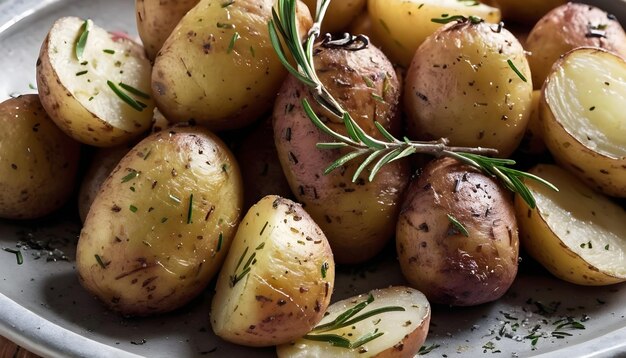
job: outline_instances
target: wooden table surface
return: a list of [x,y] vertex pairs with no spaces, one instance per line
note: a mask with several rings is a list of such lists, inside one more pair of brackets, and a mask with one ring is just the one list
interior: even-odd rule
[[38,358],[38,356],[28,351],[5,338],[0,335],[0,358]]

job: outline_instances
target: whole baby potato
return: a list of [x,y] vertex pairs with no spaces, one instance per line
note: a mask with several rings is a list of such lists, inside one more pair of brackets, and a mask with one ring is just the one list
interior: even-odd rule
[[516,149],[524,134],[531,113],[532,95],[532,85],[530,81],[530,72],[523,48],[514,36],[504,28],[470,19],[447,25],[428,38],[417,50],[406,77],[404,99],[410,138],[422,140],[434,140],[447,137],[453,146],[486,147],[497,149],[499,157],[507,157]]
[[37,95],[26,95],[0,102],[0,165],[0,217],[11,219],[30,219],[42,217],[61,207],[72,193],[77,172],[80,148],[80,144],[64,134],[47,115]]
[[135,0],[136,16],[137,27],[139,35],[142,41],[148,58],[153,60],[165,41],[169,36],[182,17],[192,8],[197,4],[199,0]]
[[564,54],[576,48],[585,46],[602,48],[626,58],[626,33],[615,17],[596,7],[578,3],[568,3],[552,10],[539,21],[531,31],[526,42],[526,49],[531,53],[528,57],[534,85],[537,89],[541,88],[552,69],[554,63]]
[[173,128],[152,135],[143,140],[126,155],[104,183],[87,216],[78,244],[76,265],[80,281],[84,287],[110,308],[123,314],[143,316],[172,310],[186,303],[203,290],[220,268],[238,225],[243,197],[240,173],[233,156],[221,140],[206,130],[198,128]]
[[517,273],[519,244],[515,213],[510,194],[493,179],[478,171],[449,158],[432,161],[425,167],[421,175],[410,184],[397,225],[396,238],[397,251],[402,271],[411,286],[423,292],[431,302],[459,306],[468,306],[493,301],[501,297],[511,285]]
[[[302,100],[306,99],[328,127],[340,133],[346,133],[343,122],[316,103],[307,87],[291,76],[283,86],[275,104],[274,113],[274,136],[280,161],[292,191],[298,200],[305,205],[306,210],[320,226],[328,238],[337,263],[356,263],[365,261],[378,253],[393,235],[401,198],[409,179],[409,164],[403,160],[395,161],[383,167],[373,179],[369,180],[371,167],[357,175],[356,171],[364,157],[348,163],[329,173],[324,173],[329,166],[348,151],[342,150],[324,150],[316,148],[318,143],[333,142],[332,138],[315,126],[303,109]],[[364,131],[382,140],[381,135],[375,127],[376,120],[390,132],[397,135],[401,129],[402,124],[398,114],[399,84],[393,67],[380,50],[371,46],[358,51],[317,47],[314,53],[315,66],[322,81]]]
[[[157,106],[167,119],[175,123],[192,121],[216,131],[242,128],[253,122],[270,109],[276,95],[287,73],[271,45],[267,23],[272,17],[273,0],[245,0],[229,2],[225,1],[202,0],[184,16],[165,43],[155,60],[152,76],[152,89]],[[310,15],[305,5],[299,2],[297,19],[300,33],[305,35],[311,24]]]

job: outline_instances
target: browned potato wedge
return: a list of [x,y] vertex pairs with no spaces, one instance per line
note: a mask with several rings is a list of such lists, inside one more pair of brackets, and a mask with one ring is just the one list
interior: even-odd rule
[[504,28],[497,31],[497,27],[483,22],[476,24],[469,20],[444,26],[425,41],[416,52],[406,77],[404,97],[405,111],[408,117],[408,130],[411,138],[423,140],[449,139],[451,144],[456,146],[487,147],[497,149],[499,157],[508,157],[517,147],[523,136],[531,113],[532,93],[529,69],[524,50],[514,36]]
[[626,281],[626,211],[602,195],[590,189],[569,173],[554,165],[539,165],[529,171],[558,186],[559,192],[554,191],[534,181],[527,181],[527,185],[535,198],[537,206],[535,210],[530,209],[520,197],[516,196],[516,212],[521,232],[521,242],[526,251],[554,275],[564,280],[581,285],[608,285]]
[[37,95],[25,95],[0,102],[0,165],[0,218],[19,219],[31,219],[45,216],[62,206],[73,191],[78,165],[80,145],[60,131],[44,110]]
[[192,8],[197,4],[199,0],[135,0],[137,28],[148,58],[153,60],[167,38],[183,16]]
[[251,346],[269,346],[286,343],[307,333],[321,320],[330,302],[335,280],[335,265],[329,243],[320,228],[299,204],[276,196],[267,196],[250,209],[239,226],[231,248],[219,276],[211,309],[211,324],[216,335],[231,342]]
[[131,148],[125,145],[112,148],[102,148],[97,151],[91,159],[91,163],[87,172],[83,178],[78,197],[78,210],[81,221],[84,222],[91,206],[96,196],[100,190],[102,184],[108,177],[121,160]]
[[612,196],[626,197],[626,121],[624,114],[626,99],[626,62],[618,56],[601,49],[582,48],[572,51],[557,63],[544,85],[540,113],[543,126],[543,136],[548,148],[553,155],[564,167],[594,188]]
[[126,315],[144,316],[173,310],[188,302],[203,290],[219,270],[227,253],[239,223],[243,201],[242,184],[239,168],[231,152],[219,138],[205,129],[180,127],[151,135],[135,146],[123,159],[103,184],[90,209],[81,232],[77,248],[76,265],[81,284],[111,309]]
[[517,273],[519,244],[517,226],[513,204],[507,191],[499,186],[496,180],[454,160],[447,158],[434,161],[425,167],[422,174],[410,184],[397,226],[396,237],[397,250],[403,274],[411,285],[424,293],[431,302],[445,304],[463,306],[475,305],[496,300],[508,290]]
[[154,105],[150,95],[150,83],[151,65],[145,55],[142,47],[127,38],[114,35],[95,25],[89,20],[85,21],[75,17],[64,17],[55,22],[43,43],[37,63],[37,81],[39,94],[44,108],[59,127],[70,136],[83,143],[101,147],[110,147],[129,142],[150,128]]
[[[366,295],[361,295],[337,302],[330,306],[324,318],[316,328],[306,336],[288,344],[277,347],[277,353],[280,358],[330,357],[376,357],[380,358],[403,357],[415,357],[425,340],[428,332],[430,320],[430,304],[422,293],[414,289],[406,287],[390,287],[385,289],[375,290]],[[337,317],[349,310],[357,311],[343,324],[336,324]],[[329,339],[323,336],[332,334],[339,337],[332,340],[336,345],[331,344]],[[363,319],[359,318],[372,314],[376,310],[384,311]]]
[[[293,193],[324,231],[330,241],[336,261],[340,263],[355,263],[365,261],[378,253],[393,235],[403,191],[409,180],[409,167],[406,161],[398,160],[382,168],[373,181],[369,181],[369,169],[363,172],[353,181],[359,162],[351,162],[325,175],[325,170],[345,153],[340,150],[323,150],[316,148],[317,143],[333,141],[330,137],[318,129],[310,120],[304,111],[301,101],[306,98],[317,114],[328,120],[327,125],[341,133],[346,133],[343,122],[317,105],[306,87],[291,76],[284,84],[274,107],[274,135],[281,164]],[[379,50],[371,46],[359,51],[318,48],[314,59],[321,80],[365,131],[381,139],[381,135],[375,128],[374,119],[380,122],[390,133],[398,134],[402,124],[398,114],[399,85],[393,67]]]
[[622,56],[626,56],[626,34],[615,17],[598,8],[586,4],[568,3],[549,12],[537,23],[529,35],[526,44],[526,48],[530,53],[528,58],[535,88],[541,88],[553,65],[563,54],[577,47],[588,46],[602,48],[616,53]]

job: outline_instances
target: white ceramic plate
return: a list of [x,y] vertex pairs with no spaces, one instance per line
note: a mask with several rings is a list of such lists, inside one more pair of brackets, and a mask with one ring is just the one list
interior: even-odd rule
[[[43,221],[15,223],[0,220],[0,248],[15,248],[22,241],[41,248],[22,249],[25,263],[18,265],[13,254],[0,250],[0,334],[41,355],[59,357],[129,357],[138,355],[152,357],[231,356],[235,357],[274,356],[274,349],[249,349],[228,344],[212,335],[208,319],[210,296],[208,292],[182,309],[168,315],[147,319],[124,319],[106,310],[80,287],[74,271],[74,248],[79,232],[79,222],[72,208]],[[626,284],[602,288],[586,288],[567,284],[553,278],[528,260],[521,263],[521,273],[511,289],[504,298],[495,303],[469,308],[435,307],[427,346],[436,347],[427,355],[435,357],[474,357],[484,353],[499,356],[592,356],[603,357],[626,356]],[[0,0],[0,101],[13,94],[34,93],[36,57],[43,38],[55,19],[68,15],[91,18],[100,25],[111,30],[124,30],[135,36],[134,0],[92,0],[74,1],[52,0]],[[403,283],[393,250],[389,250],[376,261],[363,267],[339,270],[334,300],[342,299],[374,288]],[[550,335],[561,318],[569,316],[584,323],[585,330],[563,330],[573,335],[560,340]],[[626,3],[616,0],[590,1],[599,4],[609,11],[626,18]],[[525,338],[536,325],[541,336],[534,347],[530,338]],[[47,261],[48,257],[59,257],[61,252],[49,254],[54,247],[68,256],[68,261]],[[543,308],[557,308],[554,313],[541,312]]]

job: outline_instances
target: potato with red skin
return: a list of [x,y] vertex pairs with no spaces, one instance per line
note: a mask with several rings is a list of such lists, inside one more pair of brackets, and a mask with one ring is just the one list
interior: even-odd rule
[[[368,180],[369,170],[364,171],[353,183],[353,176],[361,161],[357,159],[325,175],[325,169],[347,152],[344,150],[322,150],[315,147],[318,143],[334,141],[328,135],[322,132],[313,124],[304,111],[301,102],[305,98],[326,124],[339,133],[346,133],[343,122],[316,103],[307,87],[291,76],[284,84],[274,107],[274,135],[281,164],[293,193],[324,231],[330,241],[337,263],[355,263],[362,262],[376,255],[393,235],[401,198],[409,179],[409,165],[405,160],[399,160],[384,166],[372,182]],[[393,67],[380,50],[370,46],[363,50],[353,51],[318,47],[315,52],[315,66],[321,80],[341,105],[367,133],[381,139],[381,135],[375,128],[375,119],[396,136],[401,128],[401,121],[398,115],[399,85]]]
[[626,33],[616,18],[611,16],[601,9],[589,5],[576,3],[567,3],[551,11],[538,21],[530,33],[526,41],[526,49],[531,53],[528,57],[533,83],[536,89],[540,89],[551,71],[554,63],[564,54],[578,47],[595,47],[602,48],[626,58]]
[[[517,224],[510,193],[500,187],[496,180],[452,159],[446,158],[433,161],[425,167],[422,174],[410,184],[397,225],[396,245],[402,271],[411,286],[423,292],[431,302],[459,306],[471,306],[493,301],[501,297],[511,285],[517,273],[519,244]],[[463,231],[467,229],[467,237]]]

